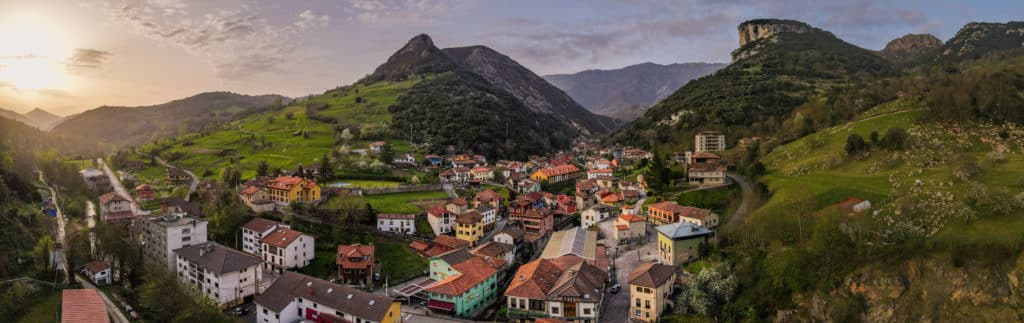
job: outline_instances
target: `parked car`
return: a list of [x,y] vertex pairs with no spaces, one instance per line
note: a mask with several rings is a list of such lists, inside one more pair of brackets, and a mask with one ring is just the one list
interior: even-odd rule
[[237,316],[242,316],[248,313],[248,309],[247,308],[243,306],[239,306],[234,309],[232,313]]
[[616,284],[611,287],[610,287],[608,291],[612,294],[616,294],[620,291],[621,287],[619,284]]

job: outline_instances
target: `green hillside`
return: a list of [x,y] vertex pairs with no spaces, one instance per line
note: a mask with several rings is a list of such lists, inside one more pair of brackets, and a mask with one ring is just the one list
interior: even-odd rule
[[[769,192],[765,202],[740,225],[729,229],[725,235],[735,239],[725,250],[735,262],[744,288],[736,303],[761,308],[793,308],[802,319],[843,321],[848,313],[869,321],[951,314],[970,307],[978,298],[954,296],[966,289],[990,289],[1013,288],[1004,281],[988,279],[1021,269],[1015,262],[1024,239],[1024,145],[1024,131],[1015,125],[965,121],[953,122],[928,121],[929,108],[919,101],[901,99],[884,104],[861,114],[855,121],[815,133],[777,148],[761,159],[768,171],[760,180]],[[977,312],[986,321],[1012,320],[1012,299],[985,299],[986,310]],[[871,201],[872,211],[849,217],[832,206],[851,196]],[[941,275],[930,276],[911,268],[925,264],[944,271],[944,275],[979,281],[970,288],[959,286],[933,287],[946,284]],[[901,276],[914,278],[901,283],[907,294],[885,294],[888,287],[879,277]],[[904,129],[908,136],[901,146],[886,138],[889,129]],[[865,139],[865,148],[847,150],[848,137],[855,134]],[[873,142],[871,132],[877,132],[879,139]],[[983,263],[986,269],[974,268]],[[819,309],[808,313],[811,306]]]
[[[300,165],[308,165],[337,150],[343,150],[346,154],[352,150],[366,149],[369,142],[379,140],[389,141],[396,153],[411,152],[411,148],[403,141],[392,137],[386,128],[392,117],[386,109],[411,87],[427,77],[419,77],[400,82],[381,82],[369,85],[358,85],[332,90],[304,101],[297,102],[280,110],[270,111],[226,124],[218,130],[192,134],[160,141],[142,148],[146,151],[160,150],[161,156],[177,166],[186,168],[203,177],[218,177],[223,169],[236,163],[244,178],[255,176],[258,163],[266,161],[272,169],[292,169]],[[342,135],[349,128],[350,139]],[[309,112],[329,118],[309,116]]]

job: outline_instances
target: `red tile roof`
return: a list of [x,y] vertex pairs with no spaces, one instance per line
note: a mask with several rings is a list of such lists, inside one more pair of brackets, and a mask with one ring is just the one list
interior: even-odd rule
[[441,245],[452,249],[456,249],[463,248],[468,246],[468,242],[464,241],[448,235],[438,235],[433,241],[434,244]]
[[104,194],[99,197],[101,204],[105,205],[111,202],[116,201],[127,201],[127,200],[121,197],[121,196],[114,192],[111,192]]
[[442,206],[435,206],[431,208],[427,211],[427,212],[429,216],[438,217],[442,217],[445,213],[449,212]]
[[[364,245],[356,243],[358,244],[346,245],[339,245],[337,251],[336,264],[347,269],[366,269],[371,267],[374,263],[375,247],[371,245]],[[363,259],[360,261],[352,261],[353,258]]]
[[261,242],[266,243],[279,248],[284,248],[300,237],[303,233],[299,231],[294,230],[285,228],[277,228],[272,232],[262,239],[261,238]]
[[89,271],[93,273],[97,273],[107,269],[111,267],[108,264],[101,260],[94,260],[94,261],[87,263],[85,266],[88,270]]
[[499,259],[486,259],[483,257],[474,255],[474,256],[452,266],[453,269],[461,274],[452,276],[438,282],[427,289],[430,292],[448,295],[460,295],[466,292],[473,287],[478,285],[484,282],[491,277],[497,275],[498,269],[504,266],[504,261]]
[[96,290],[90,289],[65,289],[62,294],[61,313],[61,323],[110,323],[109,316],[106,309],[105,303]]
[[544,168],[537,171],[546,176],[550,177],[569,174],[581,171],[576,166],[571,164],[566,164],[568,165],[563,165],[559,166]]
[[262,233],[265,232],[275,226],[283,224],[279,222],[268,219],[258,217],[251,220],[242,226],[245,230],[246,229]]
[[631,223],[632,222],[643,222],[644,220],[643,218],[637,215],[633,214],[620,214],[619,218]]
[[421,253],[430,248],[430,245],[424,242],[413,240],[409,245],[410,248],[419,253]]
[[523,265],[517,270],[505,292],[505,296],[523,297],[533,299],[544,299],[562,272],[561,268],[549,260],[545,259],[540,259]]
[[481,222],[484,216],[479,212],[475,210],[472,210],[456,216],[456,222],[462,224],[467,224],[472,225]]

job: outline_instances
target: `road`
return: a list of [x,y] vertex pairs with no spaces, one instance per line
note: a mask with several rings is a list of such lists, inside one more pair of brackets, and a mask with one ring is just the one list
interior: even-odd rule
[[449,198],[454,199],[458,198],[458,196],[454,188],[454,184],[450,183],[443,183],[442,186],[443,190],[448,194]]
[[97,291],[103,300],[106,306],[107,310],[111,317],[114,323],[128,323],[130,322],[119,307],[105,294],[105,292],[99,289],[91,283],[91,282],[76,275],[75,277],[76,281],[80,283],[84,287],[89,289],[93,289]]
[[65,273],[64,284],[68,283],[71,272],[68,267],[66,255],[63,250],[63,247],[67,246],[65,239],[65,224],[64,215],[60,207],[57,194],[50,183],[46,181],[43,172],[39,171],[39,179],[47,188],[50,192],[51,199],[54,203],[57,212],[56,216],[58,224],[57,233],[56,231],[57,240],[60,244],[61,248],[56,249],[50,258],[53,258],[55,267],[61,267]]
[[[191,172],[190,170],[182,168],[182,170],[186,172],[192,179],[189,189],[188,193],[185,198],[186,201],[189,201],[194,192],[197,190],[199,182],[198,177]],[[176,167],[164,161],[162,158],[155,156],[152,157],[160,164],[165,167]],[[140,155],[148,156],[149,155],[143,154],[140,149],[136,149],[136,153]]]
[[116,193],[127,200],[131,202],[131,210],[134,215],[138,215],[143,214],[149,212],[141,212],[139,205],[132,196],[123,185],[123,184],[118,177],[114,175],[114,174],[109,167],[102,158],[97,158],[97,163],[102,166],[102,168],[108,177]]
[[86,211],[86,216],[88,228],[90,229],[89,237],[90,241],[90,252],[95,254],[95,234],[92,230],[95,226],[96,218],[95,204],[90,200],[86,202],[87,206]]
[[730,227],[737,225],[739,223],[749,214],[752,201],[755,197],[752,187],[746,180],[744,177],[736,174],[727,174],[727,177],[738,184],[741,189],[741,202],[736,211],[732,215],[726,225]]
[[[640,263],[657,261],[655,232],[652,226],[647,226],[647,238],[641,243],[635,243],[623,246],[614,246],[614,242],[608,242],[607,246],[612,246],[610,252],[613,257],[615,282],[609,285],[619,284],[622,288],[617,294],[606,294],[600,316],[602,322],[611,322],[622,323],[629,322],[629,297],[628,276]],[[615,221],[607,220],[598,224],[603,232],[611,232]],[[605,235],[607,241],[614,241],[610,235]]]

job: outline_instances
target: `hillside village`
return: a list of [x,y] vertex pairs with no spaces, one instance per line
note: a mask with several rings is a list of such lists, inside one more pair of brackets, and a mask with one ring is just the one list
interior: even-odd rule
[[[50,133],[0,117],[0,234],[11,248],[0,255],[0,315],[31,323],[60,316],[62,322],[249,322],[268,323],[459,322],[926,321],[1019,321],[1024,300],[1024,221],[1024,109],[1023,23],[970,23],[945,43],[930,35],[906,35],[878,51],[866,50],[801,21],[757,18],[738,25],[740,44],[727,63],[680,85],[627,124],[593,112],[510,57],[482,45],[439,49],[427,34],[416,35],[372,72],[352,84],[297,98],[212,92],[145,108],[108,107],[45,123]],[[104,125],[119,112],[161,119],[156,123],[134,122],[123,130]],[[210,101],[231,105],[223,111],[205,111]],[[587,91],[596,97],[620,95]]]
[[[704,257],[715,248],[721,210],[711,210],[650,197],[651,190],[643,167],[654,157],[650,152],[630,147],[603,147],[593,140],[579,140],[571,150],[519,161],[503,160],[491,161],[478,154],[425,155],[420,160],[409,154],[394,158],[390,168],[436,175],[420,184],[373,185],[332,185],[339,170],[329,161],[273,172],[258,170],[255,177],[237,180],[234,188],[223,182],[200,180],[188,171],[166,164],[164,178],[144,177],[147,162],[119,161],[116,176],[103,159],[96,162],[106,170],[82,169],[82,181],[99,195],[99,223],[126,230],[143,252],[145,264],[163,267],[223,308],[253,314],[257,322],[291,322],[301,319],[384,322],[417,321],[414,317],[527,321],[548,317],[571,321],[656,321],[667,312],[678,286],[693,275],[683,267]],[[673,191],[723,190],[734,184],[726,177],[727,163],[715,154],[727,149],[725,135],[710,130],[695,136],[696,151],[679,152],[666,160],[687,171],[685,177],[659,180],[673,182]],[[203,204],[225,196],[218,192],[238,192],[228,203],[247,210],[237,236],[215,236]],[[97,285],[110,284],[110,265],[102,257],[87,269]],[[370,156],[385,154],[387,142],[370,142],[364,153]],[[182,199],[165,186],[192,187]],[[303,284],[314,288],[311,295],[295,292]],[[408,203],[412,209],[391,206]],[[123,187],[131,179],[135,189]]]

